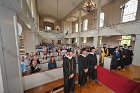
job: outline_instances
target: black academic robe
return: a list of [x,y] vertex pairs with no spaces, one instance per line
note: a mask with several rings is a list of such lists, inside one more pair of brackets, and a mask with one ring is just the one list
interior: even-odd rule
[[75,75],[73,78],[69,79],[69,76],[72,74],[76,74],[76,62],[74,57],[71,58],[71,59],[67,57],[64,57],[63,60],[63,67],[64,81],[64,93],[67,93],[74,92],[75,82]]
[[132,50],[128,50],[128,65],[131,64],[132,64],[133,56],[134,55]]
[[88,54],[87,59],[88,59],[88,63],[89,73],[89,78],[93,80],[96,80],[97,78],[97,69],[94,69],[95,66],[97,66],[97,57],[95,53],[93,54]]
[[129,49],[124,49],[124,54],[123,52],[124,58],[124,64],[125,66],[129,65]]
[[79,73],[78,82],[80,85],[85,85],[87,81],[88,72],[87,74],[86,72],[85,74],[84,69],[88,69],[88,65],[87,56],[85,57],[82,55],[81,54],[78,58],[78,59]]
[[122,65],[121,62],[121,53],[118,51],[114,51],[112,58],[111,65],[111,69],[117,69],[119,65],[120,67]]

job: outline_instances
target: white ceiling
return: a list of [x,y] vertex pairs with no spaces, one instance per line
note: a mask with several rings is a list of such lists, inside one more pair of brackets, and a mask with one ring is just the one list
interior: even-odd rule
[[[38,13],[43,16],[47,16],[55,18],[57,18],[57,0],[37,0]],[[58,9],[59,19],[62,19],[63,18],[75,8],[77,7],[75,6],[77,6],[83,1],[85,0],[58,0],[58,7],[59,11]]]
[[[39,9],[37,9],[40,16],[44,16],[45,18],[45,20],[54,21],[56,20],[57,16],[57,0],[37,0],[37,8]],[[83,0],[58,0],[58,10],[59,20],[64,18],[65,17],[74,9],[81,3],[85,1]],[[102,6],[105,5],[111,1],[113,0],[102,0],[102,4],[101,4]],[[97,1],[98,0],[94,0],[96,4]]]

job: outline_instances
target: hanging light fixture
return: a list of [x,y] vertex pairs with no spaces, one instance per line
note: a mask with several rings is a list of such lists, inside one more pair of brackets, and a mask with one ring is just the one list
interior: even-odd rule
[[58,0],[57,1],[57,19],[56,30],[60,30],[60,28],[58,24]]
[[94,0],[87,0],[84,5],[83,8],[84,11],[87,12],[91,12],[95,9],[96,5],[93,1]]

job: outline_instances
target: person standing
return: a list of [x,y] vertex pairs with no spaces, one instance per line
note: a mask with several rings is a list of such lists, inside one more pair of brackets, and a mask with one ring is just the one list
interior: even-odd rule
[[75,87],[75,81],[76,67],[76,62],[74,57],[73,56],[73,52],[69,49],[68,48],[67,53],[64,57],[63,60],[63,67],[64,81],[64,93],[74,93]]
[[103,66],[104,64],[104,57],[107,57],[109,52],[108,51],[108,50],[106,46],[108,45],[104,44],[103,47],[102,49],[101,47],[101,54],[100,61],[100,65]]
[[86,56],[87,53],[86,48],[84,48],[82,49],[82,53],[78,58],[79,74],[78,81],[79,86],[85,85],[86,87],[87,85],[86,84],[87,80],[88,72],[88,67],[87,54]]
[[121,53],[119,51],[119,47],[115,47],[115,50],[113,54],[111,65],[111,69],[114,70],[118,68],[118,66],[121,66]]
[[97,58],[96,53],[95,55],[96,49],[93,47],[91,47],[90,50],[90,52],[87,57],[88,61],[89,66],[88,64],[89,72],[89,79],[95,81],[95,83],[98,83],[97,76]]
[[133,58],[133,54],[134,56],[132,46],[128,46],[129,51],[128,52],[128,63],[129,65],[132,64]]

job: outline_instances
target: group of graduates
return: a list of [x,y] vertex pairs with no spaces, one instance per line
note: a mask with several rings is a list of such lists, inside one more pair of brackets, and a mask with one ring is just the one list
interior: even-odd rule
[[101,49],[100,64],[101,65],[103,66],[104,64],[104,57],[112,56],[111,65],[110,65],[112,70],[118,69],[122,68],[123,69],[129,65],[132,64],[133,54],[132,46],[127,46],[127,44],[124,44],[124,46],[117,46],[113,48],[107,48],[107,46],[105,43]]
[[[94,83],[98,83],[97,78],[97,57],[95,51],[96,53],[96,49],[93,47],[90,48],[90,52],[87,56],[87,50],[88,49],[84,48],[80,51],[82,51],[80,55],[78,57],[78,70],[79,68],[78,83],[79,87],[84,86],[88,87],[87,86],[86,81],[87,83],[87,80],[88,76],[90,80],[96,82]],[[74,56],[73,58],[73,52],[70,48],[69,50],[68,48],[67,53],[63,58],[63,65],[64,81],[64,93],[74,93],[75,82],[76,68],[76,61]]]
[[124,71],[124,68],[131,64],[132,64],[133,56],[133,51],[131,46],[124,45],[124,48],[123,46],[115,47],[115,50],[112,57],[111,68],[112,70],[119,69],[123,69]]

